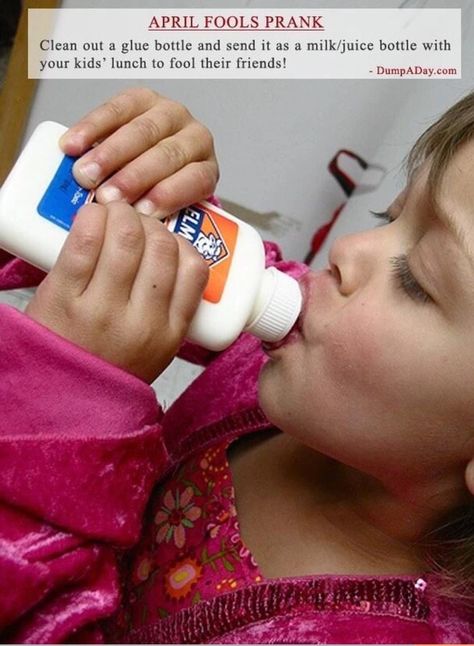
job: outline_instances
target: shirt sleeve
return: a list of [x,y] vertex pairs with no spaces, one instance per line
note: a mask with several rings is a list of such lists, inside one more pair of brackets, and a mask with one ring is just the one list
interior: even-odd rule
[[118,603],[119,589],[117,578],[116,552],[133,544],[139,537],[142,515],[153,484],[167,466],[168,459],[160,424],[162,413],[151,387],[133,376],[76,346],[9,306],[0,305],[0,411],[0,628],[10,641],[51,642],[63,641],[92,622],[113,612]]
[[35,287],[42,281],[46,274],[41,270],[20,259],[13,256],[1,249],[0,250],[0,289],[3,290],[21,288]]

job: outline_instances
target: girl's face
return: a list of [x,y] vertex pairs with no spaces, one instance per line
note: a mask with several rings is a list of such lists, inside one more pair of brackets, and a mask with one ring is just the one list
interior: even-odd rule
[[305,305],[300,333],[282,347],[268,352],[270,357],[261,374],[259,386],[261,406],[270,420],[278,427],[318,451],[385,481],[394,489],[446,472],[461,472],[474,453],[474,148],[472,141],[459,149],[443,177],[443,189],[438,200],[441,213],[435,213],[427,191],[428,164],[423,165],[415,178],[389,209],[390,222],[368,231],[338,238],[331,248],[328,270],[308,273],[303,280]]

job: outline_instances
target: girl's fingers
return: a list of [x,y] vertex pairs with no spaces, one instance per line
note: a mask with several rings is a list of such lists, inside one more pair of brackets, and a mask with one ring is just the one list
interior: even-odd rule
[[209,269],[207,264],[190,242],[177,235],[180,251],[180,258],[172,304],[170,311],[170,319],[176,321],[178,325],[183,325],[182,334],[185,335],[202,297],[203,292],[207,284],[209,276]]
[[95,270],[87,289],[89,294],[98,302],[102,300],[121,301],[125,306],[129,299],[133,284],[140,265],[145,245],[145,235],[140,216],[132,207],[125,203],[112,203],[107,206],[108,214],[105,237]]
[[[95,186],[110,176],[117,170],[165,138],[169,137],[179,130],[183,124],[183,113],[170,102],[164,100],[153,108],[138,116],[106,138],[77,161],[74,166],[74,174],[79,182],[87,186]],[[108,201],[120,199],[117,191],[112,192],[113,180],[107,186],[102,189],[104,199],[107,195]]]
[[130,302],[143,317],[150,317],[150,308],[156,307],[156,313],[162,315],[164,311],[168,312],[173,296],[180,259],[179,240],[166,229],[165,225],[155,218],[142,217],[142,223],[145,233],[145,246],[139,269],[136,276],[130,298]]
[[89,204],[82,207],[78,212],[74,220],[72,227],[55,264],[47,279],[57,281],[61,284],[61,288],[73,296],[79,296],[85,291],[93,276],[101,251],[104,242],[107,223],[107,209],[103,206],[96,204]]
[[[151,119],[147,127],[150,127],[150,138],[145,142],[145,136],[140,139],[138,130],[136,136],[129,129],[133,123],[119,130],[116,134],[111,136],[102,146],[114,146],[120,135],[126,137],[121,144],[117,144],[117,151],[121,147],[125,150],[128,141],[128,150],[126,154],[115,156],[114,166],[123,167],[97,189],[96,200],[102,203],[106,203],[112,199],[124,199],[132,204],[141,196],[151,190],[154,186],[165,178],[175,173],[188,164],[206,159],[212,150],[212,137],[205,128],[196,123],[191,124],[172,136],[167,136],[163,139],[151,134],[151,124],[156,124],[155,120]],[[169,135],[176,125],[169,119],[166,130],[164,126],[160,134]],[[145,119],[145,115],[135,120],[137,124]],[[132,161],[125,165],[128,160]]]
[[157,100],[157,94],[146,88],[132,88],[113,97],[105,103],[87,114],[61,137],[60,144],[65,153],[72,156],[78,156],[83,154],[97,142],[101,140],[132,119],[152,107]]
[[171,214],[180,209],[192,203],[209,197],[213,193],[219,177],[217,161],[213,159],[204,161],[190,163],[169,177],[165,178],[141,197],[133,206],[141,213],[161,218]]

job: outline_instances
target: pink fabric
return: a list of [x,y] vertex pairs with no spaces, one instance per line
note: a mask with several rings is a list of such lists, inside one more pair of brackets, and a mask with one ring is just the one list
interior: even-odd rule
[[46,274],[39,269],[29,264],[18,258],[16,258],[4,250],[0,249],[0,256],[1,278],[0,289],[4,290],[9,289],[33,287],[39,284]]
[[[130,630],[123,616],[139,613],[133,567],[150,548],[150,537],[164,527],[165,519],[154,506],[159,497],[168,511],[173,506],[165,491],[177,487],[178,471],[240,435],[270,427],[256,402],[256,377],[264,359],[257,341],[245,335],[220,357],[188,347],[182,348],[187,357],[210,365],[166,414],[160,410],[151,387],[66,341],[7,306],[0,306],[2,388],[0,392],[1,427],[0,446],[0,624],[2,641],[33,643],[69,641],[88,642],[114,638],[124,641],[186,642],[413,643],[470,643],[474,641],[473,615],[436,597],[436,578],[427,576],[427,590],[418,589],[412,577],[305,577],[293,579],[251,581],[254,571],[250,555],[240,561],[249,578],[235,588],[225,586],[196,598],[190,595],[182,605],[166,606],[168,615],[142,617],[154,602],[142,605],[140,621]],[[0,286],[7,288],[28,283],[35,271],[19,260],[11,260],[0,271]],[[194,510],[188,484],[182,481],[178,496],[195,528],[203,515]],[[279,263],[279,267],[298,274],[304,269],[290,263]],[[221,514],[217,506],[209,517],[210,533]],[[268,247],[270,263],[279,261],[276,247]]]
[[230,439],[200,451],[183,463],[154,493],[147,515],[148,521],[139,546],[128,558],[128,575],[125,582],[125,601],[117,618],[123,634],[158,621],[198,602],[212,600],[216,595],[237,590],[262,581],[262,576],[254,559],[241,539],[230,469],[226,454]]

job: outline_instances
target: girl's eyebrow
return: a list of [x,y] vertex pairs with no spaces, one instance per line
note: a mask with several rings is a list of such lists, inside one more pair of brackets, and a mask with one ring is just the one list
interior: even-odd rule
[[451,232],[459,246],[470,263],[474,265],[474,256],[471,245],[469,244],[468,237],[464,228],[460,226],[459,220],[467,219],[467,215],[463,213],[463,216],[455,216],[450,212],[434,197],[431,201],[432,203],[433,215]]

